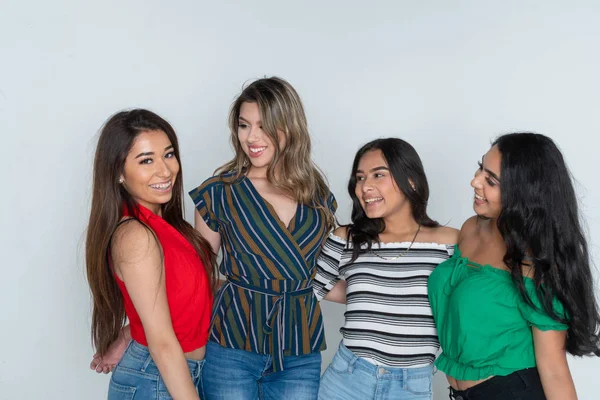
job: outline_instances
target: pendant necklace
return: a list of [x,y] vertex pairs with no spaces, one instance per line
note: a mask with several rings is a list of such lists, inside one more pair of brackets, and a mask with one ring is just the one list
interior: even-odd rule
[[398,259],[407,255],[412,247],[420,231],[421,227],[422,226],[418,225],[418,228],[413,238],[408,247],[404,252],[399,254],[398,256],[392,257],[390,258],[381,256],[372,250],[371,251],[372,254],[381,259],[388,261],[392,261]]

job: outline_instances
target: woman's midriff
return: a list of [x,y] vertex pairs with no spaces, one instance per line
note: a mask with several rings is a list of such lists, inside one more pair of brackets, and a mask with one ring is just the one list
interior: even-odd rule
[[193,350],[194,351],[184,353],[185,358],[196,361],[199,361],[204,359],[206,351],[206,347],[204,346]]
[[470,381],[472,380],[457,380],[447,375],[447,379],[450,385],[453,389],[462,391],[466,390],[483,382],[492,378],[493,376],[488,377],[484,379],[480,380]]

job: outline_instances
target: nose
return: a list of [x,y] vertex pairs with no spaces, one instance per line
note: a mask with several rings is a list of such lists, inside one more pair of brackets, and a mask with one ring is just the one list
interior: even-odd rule
[[365,193],[372,190],[373,188],[373,187],[370,180],[367,178],[366,177],[361,186],[362,186],[362,192]]
[[475,174],[473,179],[471,181],[471,186],[475,189],[481,189],[483,186],[481,178],[481,171],[479,170],[477,170]]
[[256,126],[252,126],[249,132],[248,137],[248,141],[249,143],[253,143],[257,142],[260,138],[260,128]]
[[162,178],[171,178],[173,174],[169,164],[167,163],[165,159],[161,159],[161,161],[156,163],[157,166],[156,175]]

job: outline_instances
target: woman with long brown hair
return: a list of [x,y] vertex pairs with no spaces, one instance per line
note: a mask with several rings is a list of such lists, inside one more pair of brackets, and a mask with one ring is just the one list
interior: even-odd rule
[[222,251],[223,257],[220,270],[228,278],[216,295],[203,379],[206,399],[316,399],[321,366],[320,351],[326,348],[320,308],[311,286],[317,257],[324,239],[334,223],[335,200],[322,175],[311,159],[311,146],[305,114],[298,94],[290,84],[276,77],[256,80],[246,87],[232,105],[229,120],[232,145],[235,151],[234,159],[217,170],[217,174],[190,192],[196,207],[196,227],[211,244],[214,252]]
[[117,113],[108,120],[101,131],[95,155],[92,204],[86,242],[86,259],[87,275],[93,299],[92,338],[98,352],[95,361],[100,362],[112,343],[126,343],[116,339],[130,334],[121,332],[126,316],[129,320],[131,340],[121,360],[113,371],[108,392],[108,399],[119,399],[128,395],[148,399],[165,398],[198,399],[201,392],[201,373],[204,359],[212,301],[211,284],[213,275],[214,256],[208,243],[183,218],[182,177],[177,137],[169,123],[150,111],[137,109]]

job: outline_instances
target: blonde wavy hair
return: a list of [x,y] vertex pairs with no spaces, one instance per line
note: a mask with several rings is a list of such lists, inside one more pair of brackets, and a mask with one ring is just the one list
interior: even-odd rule
[[[276,145],[273,159],[267,170],[267,179],[278,189],[293,196],[296,201],[324,211],[328,231],[335,226],[335,217],[327,205],[327,201],[330,192],[325,177],[311,158],[311,142],[304,109],[298,93],[287,81],[277,77],[258,79],[246,86],[231,106],[228,122],[231,133],[231,143],[236,156],[214,172],[227,182],[232,182],[238,179],[251,164],[249,158],[244,152],[238,139],[238,128],[241,105],[246,102],[258,104],[263,130],[275,145],[280,142],[278,132],[284,133],[286,145],[281,149]],[[232,177],[223,177],[229,173],[233,173]]]

